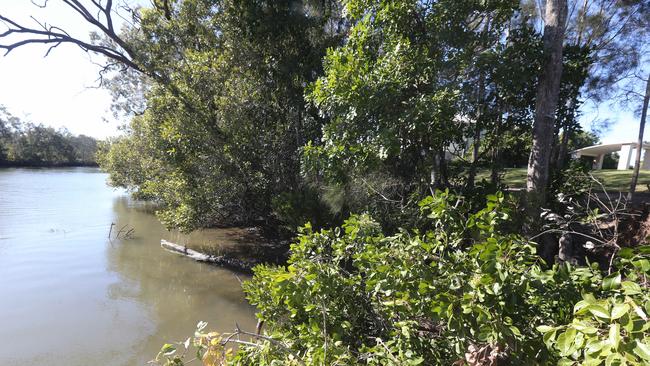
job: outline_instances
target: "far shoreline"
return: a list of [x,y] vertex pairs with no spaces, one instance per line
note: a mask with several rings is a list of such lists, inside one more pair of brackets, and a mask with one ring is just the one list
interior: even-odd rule
[[95,163],[42,163],[20,163],[6,162],[2,162],[0,165],[0,169],[3,168],[59,168],[82,167],[90,167],[99,168],[99,164]]

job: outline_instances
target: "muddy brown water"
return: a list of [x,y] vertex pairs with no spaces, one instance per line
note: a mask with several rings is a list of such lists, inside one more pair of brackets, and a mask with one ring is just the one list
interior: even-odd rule
[[[0,169],[0,365],[50,365],[54,366],[123,365],[144,365],[153,358],[164,343],[183,340],[192,334],[198,321],[207,321],[210,329],[222,332],[233,330],[236,321],[243,328],[254,329],[254,309],[245,300],[238,278],[231,271],[196,262],[164,251],[160,246],[161,238],[180,243],[210,241],[216,237],[226,245],[237,232],[219,230],[186,235],[166,231],[153,215],[149,205],[131,200],[125,192],[111,189],[105,183],[107,176],[94,168],[36,169],[13,169]],[[111,223],[115,223],[113,235],[122,228],[133,231],[131,238],[107,239]]]

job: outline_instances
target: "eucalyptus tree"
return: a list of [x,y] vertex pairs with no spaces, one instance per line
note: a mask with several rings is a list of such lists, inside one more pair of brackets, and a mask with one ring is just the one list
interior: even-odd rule
[[562,71],[562,59],[565,28],[568,9],[566,0],[547,0],[545,4],[545,22],[543,39],[544,45],[544,60],[539,79],[536,98],[535,117],[532,134],[532,143],[527,175],[527,205],[530,215],[535,219],[540,205],[544,204],[549,174],[549,166],[556,110],[559,96]]
[[[644,23],[650,16],[650,3],[643,0],[622,1],[614,0],[568,0],[566,29],[564,41],[565,48],[575,55],[582,54],[583,56],[565,64],[570,66],[575,73],[571,76],[566,68],[562,79],[563,91],[559,99],[557,123],[555,127],[556,135],[553,141],[553,150],[552,154],[555,168],[561,169],[566,161],[568,142],[574,133],[580,131],[579,116],[581,106],[586,102],[596,105],[617,98],[620,81],[636,71],[640,65],[641,55],[640,51],[647,42],[649,29]],[[522,1],[522,7],[538,30],[542,28],[544,7],[537,1]]]
[[[610,99],[615,99],[621,86],[620,81],[632,73],[636,72],[641,65],[642,53],[650,35],[647,20],[650,16],[650,3],[643,0],[622,1],[612,0],[577,0],[570,3],[571,9],[567,29],[567,45],[580,48],[586,51],[587,73],[582,87],[568,103],[569,107],[577,111],[579,102],[578,98],[580,91],[584,98],[595,104],[601,103]],[[563,126],[564,133],[559,149],[557,166],[561,168],[567,153],[566,148],[567,142],[575,128],[577,122],[572,125]],[[573,112],[573,117],[577,120],[577,112]]]
[[[636,190],[636,187],[638,180],[641,163],[641,159],[644,143],[644,136],[646,121],[650,99],[650,74],[647,74],[645,80],[641,79],[641,80],[645,81],[645,91],[643,95],[637,93],[635,99],[641,99],[640,118],[639,131],[637,141],[637,146],[634,166],[634,170],[630,185],[630,188],[627,197],[628,201],[631,201]],[[644,159],[648,158],[647,154]],[[646,164],[645,160],[643,164]]]

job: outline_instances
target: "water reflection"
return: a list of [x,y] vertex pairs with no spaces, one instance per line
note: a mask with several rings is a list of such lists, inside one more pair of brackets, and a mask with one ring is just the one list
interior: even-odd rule
[[[166,252],[160,248],[160,238],[181,241],[190,239],[178,233],[167,232],[151,213],[156,207],[133,201],[120,192],[115,192],[104,186],[105,175],[89,169],[41,170],[10,169],[0,171],[0,324],[0,365],[143,365],[154,356],[163,343],[183,340],[193,333],[196,323],[201,320],[208,321],[211,328],[222,332],[233,329],[235,322],[249,329],[254,328],[253,309],[246,303],[237,278],[230,271],[199,263]],[[125,225],[134,229],[133,238],[108,240],[107,235],[112,221],[120,228]]]
[[[192,334],[198,321],[208,321],[213,329],[224,331],[232,330],[236,321],[250,329],[254,326],[252,315],[253,310],[246,302],[241,291],[239,281],[232,272],[205,264],[195,262],[164,251],[159,246],[160,238],[178,239],[181,234],[167,232],[151,213],[156,208],[151,205],[135,202],[125,197],[116,197],[113,202],[113,208],[116,227],[120,228],[125,227],[134,229],[134,233],[130,239],[114,239],[106,246],[107,271],[117,273],[120,279],[108,286],[108,298],[118,301],[133,301],[140,304],[146,304],[149,310],[149,322],[157,328],[136,347],[144,350],[144,354],[153,357],[163,344],[173,340],[180,341]],[[131,362],[135,363],[145,361],[139,355],[135,355]]]

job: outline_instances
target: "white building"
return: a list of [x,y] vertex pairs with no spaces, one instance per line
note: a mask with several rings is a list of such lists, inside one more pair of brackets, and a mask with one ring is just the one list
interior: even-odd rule
[[[619,154],[618,170],[626,170],[634,166],[634,158],[636,155],[637,142],[627,142],[625,143],[604,144],[587,147],[573,151],[571,155],[575,158],[578,158],[582,156],[594,157],[594,169],[598,170],[602,169],[603,161],[606,154],[616,152]],[[643,151],[641,163],[641,170],[650,170],[650,143],[643,142]]]

